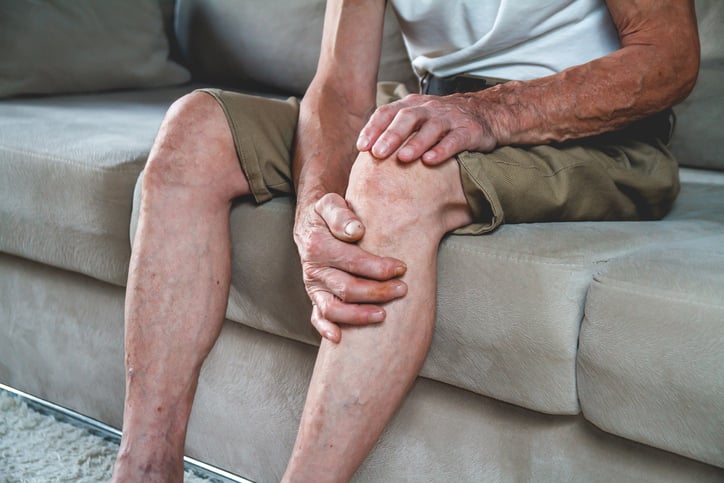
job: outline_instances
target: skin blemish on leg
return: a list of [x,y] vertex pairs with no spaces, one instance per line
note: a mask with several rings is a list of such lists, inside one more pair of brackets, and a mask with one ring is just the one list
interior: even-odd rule
[[357,396],[353,396],[347,400],[342,403],[342,408],[348,413],[353,414],[357,414],[363,411],[367,405],[367,401],[363,401]]

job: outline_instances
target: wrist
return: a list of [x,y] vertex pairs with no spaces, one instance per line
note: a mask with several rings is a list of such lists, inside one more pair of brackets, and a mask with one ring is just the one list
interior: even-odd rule
[[510,81],[479,92],[478,114],[481,126],[489,131],[490,136],[496,141],[496,147],[515,144],[515,133],[519,131],[520,117],[519,100],[516,99],[516,95],[518,81]]

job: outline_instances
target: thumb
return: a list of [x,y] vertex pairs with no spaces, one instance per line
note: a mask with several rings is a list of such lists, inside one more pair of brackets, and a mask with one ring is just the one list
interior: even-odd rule
[[344,198],[336,193],[328,193],[321,197],[315,204],[315,210],[325,222],[330,231],[334,237],[342,241],[349,242],[355,242],[361,239],[365,231],[364,225],[349,206]]

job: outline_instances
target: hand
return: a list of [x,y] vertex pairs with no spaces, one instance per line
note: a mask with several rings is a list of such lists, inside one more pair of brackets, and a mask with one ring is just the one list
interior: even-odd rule
[[482,102],[479,97],[480,93],[464,93],[445,96],[436,96],[412,94],[399,101],[379,107],[372,116],[360,133],[356,147],[361,151],[368,151],[377,158],[387,158],[399,149],[397,156],[401,162],[408,162],[420,159],[427,164],[434,165],[445,161],[462,151],[469,150],[485,152],[492,150],[497,144],[492,127],[482,114]]
[[340,195],[330,193],[322,197],[315,203],[298,210],[294,233],[295,240],[301,257],[305,287],[313,305],[312,324],[323,337],[333,342],[339,342],[342,334],[338,324],[362,325],[382,322],[386,315],[384,309],[377,305],[404,296],[407,292],[407,286],[397,278],[405,273],[406,267],[403,262],[389,257],[380,257],[366,252],[356,244],[364,234],[364,226]]

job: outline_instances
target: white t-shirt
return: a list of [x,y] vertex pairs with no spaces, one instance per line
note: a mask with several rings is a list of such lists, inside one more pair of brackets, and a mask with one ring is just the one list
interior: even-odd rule
[[390,0],[398,17],[408,51],[415,71],[420,75],[430,72],[438,76],[449,76],[463,73],[517,80],[525,80],[553,74],[572,66],[581,64],[608,54],[620,47],[618,35],[603,0]]

